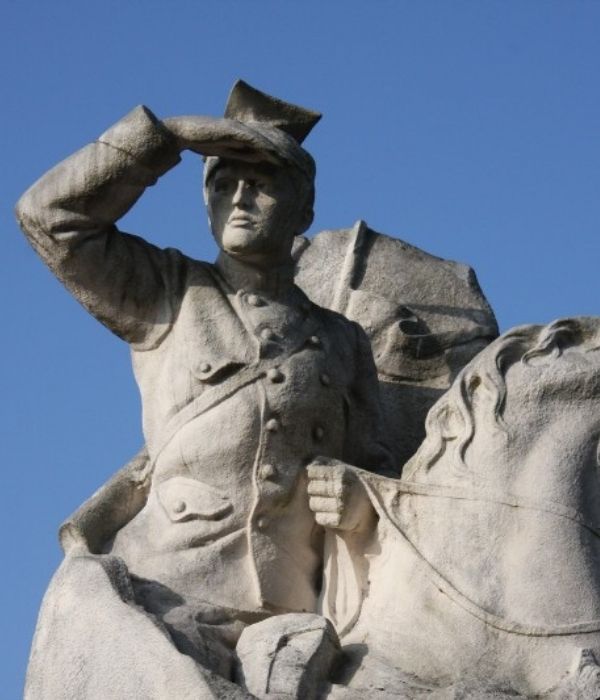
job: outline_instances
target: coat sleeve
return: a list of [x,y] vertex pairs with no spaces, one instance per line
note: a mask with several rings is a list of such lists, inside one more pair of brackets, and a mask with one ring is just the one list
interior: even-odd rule
[[138,237],[119,232],[115,224],[133,205],[147,187],[154,184],[160,176],[180,161],[179,151],[172,136],[146,107],[138,107],[103,134],[97,141],[85,147],[49,171],[24,194],[16,206],[17,219],[31,244],[51,270],[88,311],[115,333],[138,349],[149,349],[159,344],[170,328],[180,298],[185,257],[178,251],[158,248]]
[[370,343],[362,327],[354,321],[356,370],[355,379],[350,391],[345,452],[345,461],[366,470],[392,477],[400,475],[392,452],[386,438],[386,426],[382,412],[379,391],[379,384]]

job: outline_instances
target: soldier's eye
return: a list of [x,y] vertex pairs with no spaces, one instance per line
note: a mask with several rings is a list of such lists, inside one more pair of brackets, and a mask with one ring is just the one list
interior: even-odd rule
[[264,189],[265,184],[263,180],[253,178],[247,180],[246,183],[250,189],[255,190],[260,190]]
[[229,191],[232,187],[232,183],[233,181],[229,178],[217,178],[214,182],[214,191],[218,193],[223,193]]

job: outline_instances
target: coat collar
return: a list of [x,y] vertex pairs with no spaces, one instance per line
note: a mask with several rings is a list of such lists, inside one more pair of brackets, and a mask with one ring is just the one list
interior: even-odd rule
[[279,298],[288,293],[294,284],[294,265],[292,261],[288,264],[275,267],[265,270],[260,269],[233,258],[221,251],[216,261],[215,266],[218,272],[228,285],[235,291],[245,290],[259,292],[274,298]]

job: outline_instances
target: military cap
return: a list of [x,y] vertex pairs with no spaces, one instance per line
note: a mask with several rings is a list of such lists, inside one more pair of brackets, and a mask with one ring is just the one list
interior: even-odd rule
[[[224,117],[238,121],[259,134],[262,138],[267,140],[279,158],[284,162],[292,166],[306,179],[312,182],[315,176],[316,167],[312,156],[300,145],[321,117],[320,113],[289,103],[260,91],[239,79],[231,89],[225,108]],[[206,158],[205,181],[207,180],[219,161],[217,157]]]
[[257,122],[264,123],[281,130],[288,134],[301,144],[322,116],[320,113],[300,107],[269,95],[258,90],[242,80],[238,80],[232,88],[227,101],[224,117],[248,123]]

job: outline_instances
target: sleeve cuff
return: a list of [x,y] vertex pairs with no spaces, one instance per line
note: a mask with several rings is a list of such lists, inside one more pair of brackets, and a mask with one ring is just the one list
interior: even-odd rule
[[143,105],[135,108],[101,135],[98,140],[126,153],[141,165],[152,171],[156,176],[160,176],[176,165],[181,159],[175,139],[149,109]]

